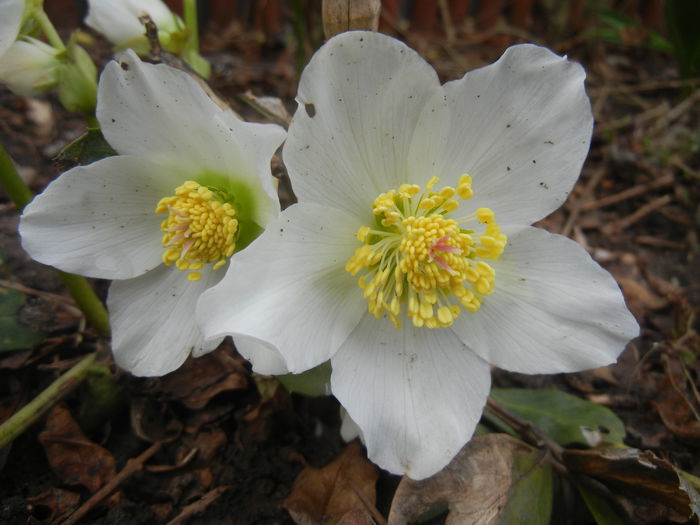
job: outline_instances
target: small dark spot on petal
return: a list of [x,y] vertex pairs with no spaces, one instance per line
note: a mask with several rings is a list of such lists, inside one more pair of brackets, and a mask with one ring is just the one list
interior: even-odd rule
[[129,64],[125,62],[121,62],[120,64],[121,68],[125,71],[128,71],[129,69]]
[[312,103],[305,103],[305,109],[309,117],[312,118],[314,117],[316,113],[316,109],[314,104]]

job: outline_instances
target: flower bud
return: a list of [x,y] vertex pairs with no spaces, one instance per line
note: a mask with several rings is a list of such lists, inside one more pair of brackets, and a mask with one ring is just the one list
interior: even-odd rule
[[33,96],[46,92],[57,84],[58,77],[57,69],[60,63],[58,56],[60,52],[46,43],[30,37],[25,37],[25,39],[14,42],[0,58],[0,83],[4,83],[16,94],[27,96]]

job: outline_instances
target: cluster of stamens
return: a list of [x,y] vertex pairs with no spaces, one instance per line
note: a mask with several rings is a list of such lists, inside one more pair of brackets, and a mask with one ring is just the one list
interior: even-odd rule
[[[345,269],[354,276],[360,274],[358,282],[368,300],[368,310],[379,319],[385,312],[398,329],[401,325],[400,315],[403,307],[414,326],[434,328],[450,326],[460,314],[462,307],[471,313],[479,310],[484,297],[492,293],[495,283],[495,270],[484,260],[497,260],[505,249],[507,238],[500,230],[493,212],[487,208],[479,208],[473,214],[454,219],[449,216],[461,206],[457,199],[467,200],[473,196],[470,175],[461,175],[457,188],[446,186],[437,191],[432,191],[439,179],[433,176],[423,190],[417,185],[404,184],[378,196],[372,205],[376,225],[359,227],[357,238],[363,244],[347,262]],[[459,228],[461,224],[472,222],[483,227],[483,231]]]
[[187,181],[175,190],[175,195],[163,198],[158,202],[155,213],[159,214],[167,211],[168,215],[161,225],[163,233],[162,244],[165,249],[161,260],[167,265],[174,264],[179,270],[191,272],[186,277],[191,281],[197,281],[203,277],[199,271],[207,264],[213,263],[214,270],[222,267],[234,252],[238,225],[235,208],[218,193],[193,181]]

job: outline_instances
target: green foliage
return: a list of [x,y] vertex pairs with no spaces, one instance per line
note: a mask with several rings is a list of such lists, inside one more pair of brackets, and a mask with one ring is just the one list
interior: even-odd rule
[[624,520],[616,513],[608,502],[602,496],[578,483],[576,486],[593,517],[597,525],[624,525]]
[[682,76],[686,78],[700,77],[700,2],[696,0],[665,0],[665,14],[668,31],[675,55],[679,63],[679,68]]
[[669,52],[674,50],[670,42],[657,32],[641,26],[639,22],[633,18],[609,8],[598,5],[591,5],[589,9],[596,12],[602,24],[588,30],[587,34],[589,38],[606,41],[617,44],[628,44],[632,42],[642,47],[656,51]]
[[103,366],[92,365],[89,369],[83,385],[83,394],[79,413],[81,427],[90,432],[96,429],[112,416],[124,401],[123,391],[108,368]]
[[514,456],[512,470],[514,482],[509,493],[508,501],[500,515],[498,523],[502,525],[546,525],[550,523],[553,495],[553,479],[552,468],[540,452],[536,451],[530,454]]
[[278,380],[287,390],[309,396],[319,396],[328,395],[329,389],[331,370],[330,360],[326,362],[301,374],[289,374],[277,376]]
[[18,320],[17,316],[26,299],[26,295],[16,291],[4,288],[0,288],[0,353],[7,352],[20,349],[31,348],[42,340],[44,336],[40,333],[23,324]]
[[117,154],[107,142],[99,129],[87,129],[89,130],[62,149],[53,161],[69,167],[77,165],[85,165],[107,157],[113,156]]
[[622,444],[625,433],[624,423],[611,411],[607,408],[566,393],[555,390],[503,389],[492,389],[491,397],[509,411],[537,426],[560,445],[574,445],[594,446],[599,442],[611,444]]

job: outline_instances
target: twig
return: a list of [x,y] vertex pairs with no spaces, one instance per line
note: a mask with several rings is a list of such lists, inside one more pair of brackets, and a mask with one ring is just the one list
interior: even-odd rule
[[634,116],[626,115],[620,118],[598,125],[594,130],[594,135],[599,135],[604,132],[626,127],[635,124],[641,124],[647,121],[653,120],[662,116],[669,111],[669,104],[664,100],[663,102],[652,108]]
[[652,212],[668,204],[672,199],[672,195],[665,195],[653,200],[640,208],[635,212],[619,220],[606,229],[612,232],[618,233],[636,223]]
[[438,3],[445,31],[447,41],[450,45],[454,43],[455,39],[455,32],[454,27],[452,23],[451,16],[447,0],[438,0]]
[[43,291],[28,287],[20,283],[16,283],[8,280],[0,279],[0,287],[6,288],[20,292],[26,295],[32,295],[46,299],[50,301],[60,303],[64,306],[74,309],[79,316],[80,314],[75,306],[75,302],[71,298],[58,294]]
[[688,112],[688,111],[700,98],[700,89],[698,89],[673,108],[665,112],[651,127],[650,133],[656,133],[668,127],[675,120]]
[[698,84],[698,79],[679,79],[677,80],[655,81],[634,85],[603,86],[602,88],[593,88],[589,90],[589,94],[594,97],[600,93],[598,92],[604,89],[611,94],[621,94],[634,92],[660,90],[663,89],[671,89],[695,85]]
[[76,365],[55,381],[35,398],[12,416],[0,426],[0,449],[5,447],[28,428],[60,400],[73,390],[83,381],[95,359],[97,354],[93,353],[85,357]]
[[510,426],[514,430],[526,441],[539,448],[544,446],[551,452],[554,466],[562,472],[566,470],[563,464],[563,453],[564,449],[535,426],[528,421],[514,414],[489,397],[487,400],[487,409]]
[[589,211],[618,203],[627,199],[641,195],[653,189],[659,188],[672,185],[674,181],[674,175],[669,173],[662,177],[651,182],[637,185],[615,194],[604,197],[595,201],[585,203],[581,205],[581,211]]
[[179,525],[191,517],[203,511],[226,491],[233,487],[230,486],[220,486],[208,492],[198,500],[184,507],[178,516],[177,516],[165,525]]
[[156,442],[136,458],[129,459],[123,469],[66,519],[60,525],[74,525],[96,506],[111,494],[127,479],[136,472],[142,469],[145,462],[159,450],[161,446],[161,442]]
[[569,236],[573,229],[574,225],[577,220],[584,205],[583,199],[589,195],[592,195],[594,190],[606,172],[605,166],[604,166],[597,169],[591,177],[584,189],[582,194],[574,204],[568,217],[560,233],[565,236]]

